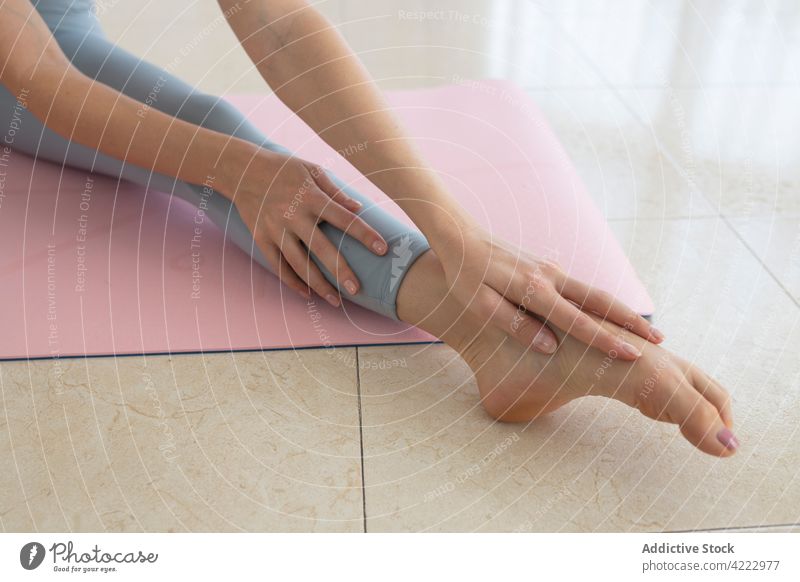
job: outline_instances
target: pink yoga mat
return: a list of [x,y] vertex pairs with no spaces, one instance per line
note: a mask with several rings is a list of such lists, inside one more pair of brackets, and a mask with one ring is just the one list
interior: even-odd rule
[[[286,288],[232,244],[194,206],[159,192],[42,162],[12,151],[3,172],[0,195],[0,359],[65,356],[268,349],[420,342],[434,339],[423,332],[349,304],[341,311],[319,300],[310,305]],[[532,252],[555,259],[574,276],[609,291],[643,314],[652,313],[652,302],[538,108],[522,90],[506,82],[488,81],[466,85],[393,93],[388,97],[411,135],[462,204],[497,235]],[[399,215],[399,210],[272,96],[248,95],[227,97],[271,137],[306,158],[325,165]],[[199,253],[191,246],[200,219]]]

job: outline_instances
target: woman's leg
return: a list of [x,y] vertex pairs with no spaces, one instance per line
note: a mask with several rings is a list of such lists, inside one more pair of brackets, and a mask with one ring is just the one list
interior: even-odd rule
[[662,348],[607,322],[601,323],[610,331],[621,334],[643,352],[643,356],[633,362],[616,360],[558,331],[559,347],[551,357],[524,349],[509,336],[468,314],[449,295],[441,266],[433,251],[428,251],[412,266],[402,285],[398,299],[398,312],[401,319],[417,326],[440,338],[458,352],[474,372],[484,408],[495,419],[511,422],[526,422],[552,411],[579,397],[593,395],[613,398],[639,410],[648,417],[678,425],[685,438],[702,451],[717,456],[731,456],[737,444],[731,432],[732,416],[727,392],[699,369]]
[[[81,72],[151,107],[192,123],[247,140],[274,151],[289,154],[288,150],[270,141],[235,108],[223,100],[200,92],[164,70],[140,59],[113,44],[96,31],[84,32],[73,22],[70,28],[63,30],[56,28],[54,34],[64,52]],[[29,112],[23,111],[22,128],[16,137],[14,147],[43,159],[123,179],[176,195],[195,204],[207,204],[206,214],[238,246],[265,268],[270,269],[234,205],[225,197],[202,186],[191,184],[120,161],[65,139],[46,128]],[[382,235],[389,245],[389,252],[383,257],[376,256],[357,241],[331,225],[323,222],[321,229],[346,259],[361,283],[360,292],[354,297],[342,292],[343,297],[386,316],[397,318],[396,299],[400,284],[410,266],[418,256],[429,248],[423,235],[394,218],[363,195],[331,176],[336,183],[364,205],[358,214]],[[3,88],[0,92],[0,117],[12,114],[16,99]],[[312,254],[314,261],[332,284],[338,288],[338,282]]]
[[[368,207],[367,217],[388,240],[395,241],[395,252],[378,258],[352,240],[352,248],[345,245],[349,237],[339,232],[342,251],[364,284],[376,271],[380,276],[366,300],[360,296],[356,301],[394,317],[397,296],[396,314],[403,320],[423,328],[443,340],[459,352],[475,373],[484,407],[495,418],[506,421],[526,421],[553,410],[578,397],[591,394],[612,397],[634,407],[649,417],[678,424],[685,437],[702,451],[719,456],[731,455],[736,446],[728,429],[732,422],[728,397],[724,390],[698,369],[666,351],[611,324],[603,323],[638,347],[644,355],[634,362],[614,360],[560,333],[560,346],[554,355],[546,356],[525,350],[503,333],[466,313],[448,296],[447,287],[439,261],[419,233],[385,216],[380,209]],[[75,32],[58,36],[63,48],[82,71],[144,103],[158,82],[161,86],[153,107],[201,125],[277,149],[225,102],[199,93],[172,76],[121,51],[96,34],[84,35]],[[25,112],[14,146],[46,159],[103,173],[171,192],[196,203],[200,194],[197,187],[123,163],[76,144],[72,144],[45,129],[34,117]],[[222,196],[212,196],[208,214],[238,244],[266,266],[234,208]],[[14,111],[15,98],[0,87],[0,119]],[[353,253],[363,249],[363,257]]]

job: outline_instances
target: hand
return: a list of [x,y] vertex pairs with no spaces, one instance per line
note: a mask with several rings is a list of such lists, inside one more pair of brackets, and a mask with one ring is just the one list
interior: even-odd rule
[[223,178],[223,193],[232,200],[262,253],[282,282],[309,299],[309,287],[334,307],[340,304],[340,294],[325,278],[321,271],[310,258],[309,251],[313,253],[351,296],[357,294],[360,284],[351,268],[319,227],[320,221],[325,221],[347,233],[378,255],[386,254],[388,247],[382,236],[356,214],[362,204],[344,194],[331,180],[321,167],[301,159],[258,148],[240,153],[228,167],[229,176]]
[[501,241],[494,240],[483,228],[473,226],[461,232],[460,244],[452,241],[435,249],[442,262],[451,293],[471,311],[500,328],[525,346],[543,353],[553,353],[558,345],[555,336],[536,315],[590,346],[595,347],[616,358],[632,360],[642,355],[635,347],[606,330],[584,312],[591,312],[617,324],[655,343],[663,342],[663,335],[638,314],[605,292],[585,284],[566,275],[556,263],[538,258]]

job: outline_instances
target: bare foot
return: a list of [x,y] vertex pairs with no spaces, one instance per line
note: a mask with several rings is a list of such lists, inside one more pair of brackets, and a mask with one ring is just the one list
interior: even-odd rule
[[447,296],[443,273],[434,252],[428,252],[417,260],[403,281],[398,298],[398,313],[403,320],[418,326],[443,340],[460,354],[475,374],[483,407],[495,419],[511,422],[528,421],[555,410],[573,399],[588,395],[599,395],[616,399],[637,409],[649,418],[678,425],[685,438],[699,449],[711,455],[726,457],[734,453],[739,444],[731,431],[733,424],[729,396],[722,387],[698,368],[658,346],[607,322],[602,322],[605,327],[639,349],[643,355],[633,362],[613,358],[559,332],[559,347],[553,355],[547,356],[526,350],[500,330],[482,323],[463,313],[454,301]]

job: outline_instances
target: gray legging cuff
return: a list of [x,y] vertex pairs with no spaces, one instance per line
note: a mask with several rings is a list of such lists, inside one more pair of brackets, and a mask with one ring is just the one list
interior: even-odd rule
[[[359,294],[352,296],[339,286],[336,279],[312,252],[311,257],[329,282],[340,291],[342,296],[361,306],[396,320],[400,319],[397,313],[397,296],[403,280],[417,258],[431,248],[428,241],[420,231],[403,223],[359,191],[349,186],[334,174],[327,172],[332,181],[349,196],[359,201],[363,205],[358,215],[383,236],[389,248],[385,256],[377,256],[362,244],[339,229],[323,222],[320,228],[345,259],[361,283]],[[267,269],[271,268],[253,242],[248,230],[244,226],[235,207],[230,207],[231,216],[227,218],[229,235]],[[269,140],[264,140],[262,147],[290,156],[290,150]]]
[[[359,200],[364,206],[358,214],[382,235],[388,244],[388,252],[382,257],[378,257],[357,241],[336,228],[324,223],[321,227],[323,232],[339,250],[346,259],[361,283],[361,289],[358,295],[351,299],[366,308],[397,320],[397,297],[402,281],[418,257],[431,248],[421,232],[407,226],[370,200],[353,189],[345,187],[334,178],[337,183],[350,196]],[[330,282],[336,285],[335,280],[314,255],[311,256]],[[342,295],[349,298],[346,292],[341,290]]]

